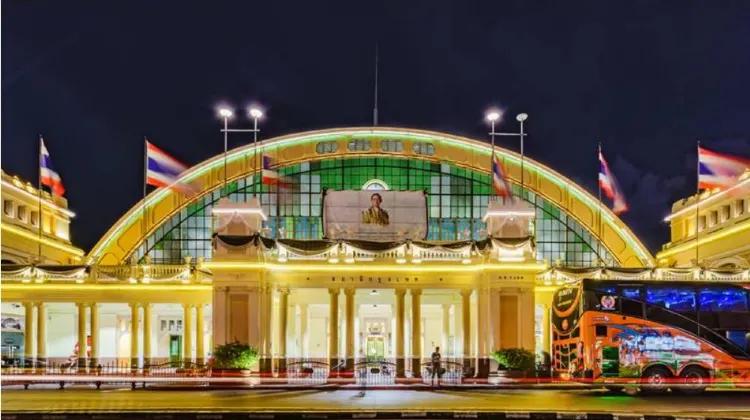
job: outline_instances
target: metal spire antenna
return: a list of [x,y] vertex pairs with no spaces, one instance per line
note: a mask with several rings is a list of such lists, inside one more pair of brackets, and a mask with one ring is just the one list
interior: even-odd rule
[[375,57],[375,73],[374,94],[374,98],[373,121],[373,126],[378,126],[378,75],[379,53],[379,46],[376,42]]

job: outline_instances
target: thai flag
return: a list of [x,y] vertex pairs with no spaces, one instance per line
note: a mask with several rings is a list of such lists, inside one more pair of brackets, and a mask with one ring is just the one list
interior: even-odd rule
[[262,183],[268,185],[288,186],[290,183],[274,169],[272,169],[276,164],[274,159],[267,155],[262,155]]
[[40,139],[40,180],[42,184],[49,187],[55,196],[61,196],[64,194],[65,190],[59,175],[54,169],[52,165],[49,153],[42,139]]
[[599,181],[600,188],[604,191],[605,195],[613,201],[613,211],[616,215],[622,213],[628,210],[628,206],[625,199],[624,195],[620,189],[618,184],[600,150],[599,153],[600,166]]
[[494,155],[492,164],[493,178],[493,186],[495,191],[498,196],[507,197],[512,197],[511,191],[511,187],[507,179],[507,177],[503,167],[498,159],[497,155]]
[[698,183],[698,187],[704,189],[713,189],[715,188],[726,189],[731,187],[738,182],[738,177],[742,175],[750,166],[750,159],[747,159],[713,152],[699,146],[698,151],[699,166]]
[[147,156],[146,157],[146,180],[147,184],[159,187],[175,187],[178,179],[181,174],[189,168],[149,142],[146,141]]

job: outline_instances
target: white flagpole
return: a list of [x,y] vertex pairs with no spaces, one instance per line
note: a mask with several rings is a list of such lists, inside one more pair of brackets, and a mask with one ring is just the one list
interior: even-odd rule
[[599,179],[601,172],[601,157],[602,153],[601,142],[598,142],[598,154],[597,159],[599,162],[599,171],[597,176],[598,194],[599,205],[598,206],[598,232],[599,230],[598,239],[598,249],[597,251],[599,259],[603,262],[601,255],[602,230],[602,195],[601,182]]
[[42,192],[42,155],[43,139],[41,133],[39,136],[39,160],[38,189],[38,196],[39,200],[38,205],[38,262],[41,263],[42,261],[42,219],[42,201],[43,197]]
[[147,233],[146,231],[148,226],[146,219],[146,204],[148,172],[148,141],[146,136],[144,136],[144,161],[143,184],[143,190],[142,219],[142,225],[143,245],[144,249],[143,253],[142,258],[145,258],[148,252]]
[[697,174],[696,183],[696,229],[695,233],[696,245],[696,267],[700,267],[699,260],[699,212],[700,190],[700,141],[697,141],[697,155],[696,176]]

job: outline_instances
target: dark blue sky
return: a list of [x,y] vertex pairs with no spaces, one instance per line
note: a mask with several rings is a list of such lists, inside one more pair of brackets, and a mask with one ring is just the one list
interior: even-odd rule
[[[223,100],[241,107],[255,100],[268,107],[262,134],[263,138],[310,129],[371,124],[374,44],[380,43],[380,124],[415,127],[485,138],[487,129],[481,118],[487,105],[500,104],[511,114],[529,112],[527,154],[565,174],[595,193],[598,168],[596,145],[599,140],[632,206],[624,219],[654,252],[668,237],[668,227],[660,221],[674,200],[694,192],[695,141],[724,152],[750,155],[750,1],[442,1],[118,1],[9,1],[2,3],[2,168],[32,181],[37,177],[37,133],[43,133],[53,160],[67,188],[67,196],[78,217],[73,226],[73,241],[87,249],[141,196],[143,135],[187,163],[194,164],[221,152],[223,146],[214,107]],[[248,139],[235,135],[230,146],[246,143]],[[501,129],[517,130],[511,118]],[[508,140],[503,145],[517,151],[517,142]]]

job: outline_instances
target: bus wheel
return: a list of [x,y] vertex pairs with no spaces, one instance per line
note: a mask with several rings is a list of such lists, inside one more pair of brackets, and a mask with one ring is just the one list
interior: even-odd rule
[[609,385],[604,387],[611,393],[618,393],[623,391],[624,390],[624,386],[619,386]]
[[675,389],[682,394],[689,395],[696,395],[701,393],[706,390],[708,375],[704,369],[697,366],[688,366],[681,372],[680,377],[679,386]]
[[672,376],[669,370],[660,366],[655,366],[645,370],[642,376],[641,390],[645,393],[650,394],[661,394],[666,392],[669,386],[668,385],[669,378]]

